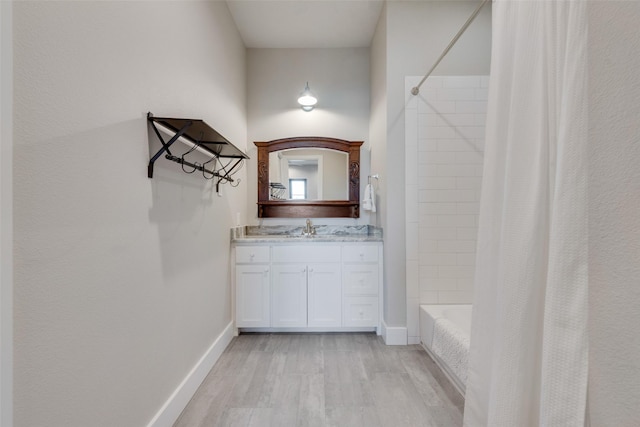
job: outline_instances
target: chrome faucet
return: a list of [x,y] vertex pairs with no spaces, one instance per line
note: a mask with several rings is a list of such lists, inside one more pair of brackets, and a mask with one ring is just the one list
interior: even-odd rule
[[306,226],[302,231],[302,235],[309,236],[314,235],[316,234],[316,230],[314,225],[313,227],[311,224],[311,220],[309,219],[308,219],[306,221]]

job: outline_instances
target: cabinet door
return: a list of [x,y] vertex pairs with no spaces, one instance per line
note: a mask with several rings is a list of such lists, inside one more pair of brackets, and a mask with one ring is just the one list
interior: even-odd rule
[[316,263],[308,265],[308,327],[338,327],[342,326],[342,298],[340,263]]
[[240,265],[236,266],[236,327],[270,327],[270,302],[269,267],[266,263],[262,265]]
[[307,269],[306,264],[297,264],[279,265],[277,264],[272,267],[273,271],[272,280],[272,322],[271,326],[276,327],[307,327]]

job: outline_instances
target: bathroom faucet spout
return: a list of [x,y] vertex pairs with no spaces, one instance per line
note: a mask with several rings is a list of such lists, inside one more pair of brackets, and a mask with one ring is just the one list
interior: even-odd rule
[[306,221],[306,227],[303,229],[302,234],[308,236],[314,235],[316,234],[316,230],[314,225],[313,227],[311,224],[311,220],[309,219],[308,219]]

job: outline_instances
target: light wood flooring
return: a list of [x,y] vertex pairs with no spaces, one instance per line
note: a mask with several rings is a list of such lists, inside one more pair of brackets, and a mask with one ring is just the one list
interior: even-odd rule
[[451,427],[462,426],[463,399],[452,387],[432,360],[420,346],[386,346],[381,338],[372,333],[336,334],[247,334],[236,337],[222,355],[173,427],[256,426],[334,426],[347,427],[352,426],[375,427],[426,426]]

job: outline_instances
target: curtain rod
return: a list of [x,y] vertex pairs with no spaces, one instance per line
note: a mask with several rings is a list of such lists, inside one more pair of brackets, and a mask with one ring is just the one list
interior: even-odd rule
[[424,82],[431,74],[437,66],[455,44],[461,36],[466,30],[476,17],[485,4],[491,0],[483,0],[481,3],[465,23],[454,37],[428,72],[422,79],[419,84],[411,89],[411,95],[418,95],[420,87]]

